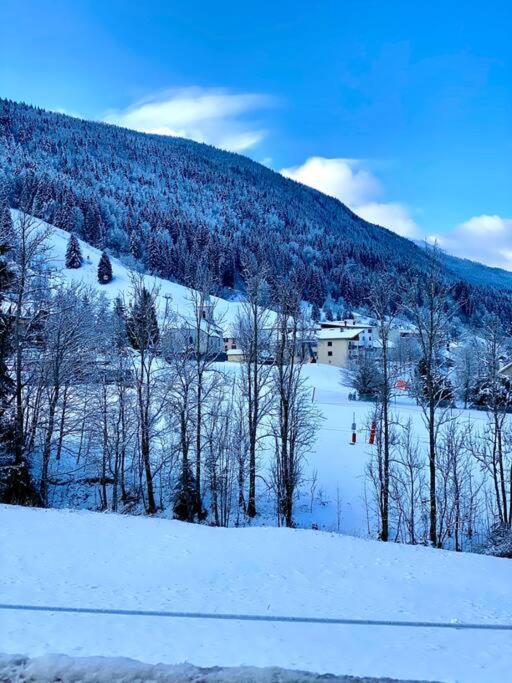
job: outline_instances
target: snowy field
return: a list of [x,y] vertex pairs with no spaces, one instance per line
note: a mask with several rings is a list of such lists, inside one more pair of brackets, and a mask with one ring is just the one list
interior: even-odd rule
[[[270,528],[221,529],[164,520],[96,513],[30,509],[0,506],[0,603],[131,610],[181,611],[247,615],[440,622],[450,624],[512,624],[511,578],[512,566],[509,560],[370,541],[317,531]],[[512,651],[512,631],[295,623],[85,614],[70,614],[1,610],[0,652],[36,656],[57,653],[75,656],[120,656],[147,662],[173,664],[188,662],[198,666],[274,666],[323,673],[395,677],[401,679],[489,683],[509,680]]]

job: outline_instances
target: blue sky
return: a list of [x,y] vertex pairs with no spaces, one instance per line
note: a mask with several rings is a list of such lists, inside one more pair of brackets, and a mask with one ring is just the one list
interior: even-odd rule
[[451,251],[512,269],[512,10],[508,2],[409,2],[395,1],[241,2],[70,0],[2,0],[0,7],[0,95],[77,115],[167,134],[179,134],[240,152],[340,198],[363,216],[412,237],[438,236],[441,244]]

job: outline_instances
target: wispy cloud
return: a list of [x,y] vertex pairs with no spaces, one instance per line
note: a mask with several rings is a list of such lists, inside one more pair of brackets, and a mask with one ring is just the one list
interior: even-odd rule
[[375,224],[386,227],[399,234],[409,238],[416,239],[420,237],[420,229],[411,216],[407,206],[399,202],[380,203],[374,202],[373,202],[356,207],[355,212],[364,219]]
[[109,111],[104,117],[104,121],[144,132],[185,137],[200,142],[205,142],[230,151],[244,151],[257,145],[265,136],[267,131],[253,119],[254,113],[270,107],[274,104],[274,99],[268,95],[253,93],[237,93],[224,89],[189,87],[165,91],[155,96],[137,102],[125,110]]
[[440,246],[448,252],[454,255],[475,260],[494,266],[512,270],[512,218],[504,218],[497,215],[479,215],[471,218],[445,233],[430,236],[429,241],[437,241]]
[[419,229],[412,217],[407,206],[399,202],[391,202],[387,203],[377,201],[384,193],[383,186],[379,180],[365,165],[361,160],[338,158],[311,157],[301,165],[294,167],[281,169],[281,173],[285,176],[293,179],[339,199],[348,206],[356,213],[367,220],[390,229],[404,236],[414,238],[419,237]]

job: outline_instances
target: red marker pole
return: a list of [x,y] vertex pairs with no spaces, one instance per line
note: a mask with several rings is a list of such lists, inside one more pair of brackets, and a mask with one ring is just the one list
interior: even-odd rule
[[375,441],[376,431],[376,426],[374,421],[372,421],[370,426],[369,443],[370,445],[374,445]]
[[352,432],[351,445],[355,445],[357,440],[357,436],[356,429],[357,429],[355,419],[355,412],[353,415]]

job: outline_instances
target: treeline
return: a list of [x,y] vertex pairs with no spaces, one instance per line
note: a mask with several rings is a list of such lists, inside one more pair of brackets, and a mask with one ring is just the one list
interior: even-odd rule
[[[338,201],[292,181],[244,157],[185,140],[146,135],[108,125],[85,121],[0,99],[0,183],[7,188],[10,207],[22,207],[37,185],[41,195],[37,215],[52,224],[75,233],[97,248],[108,248],[132,265],[187,285],[193,281],[198,257],[204,261],[219,287],[243,290],[243,261],[249,253],[268,274],[272,290],[286,273],[293,272],[304,285],[303,297],[317,307],[336,310],[358,306],[369,294],[369,282],[373,273],[389,273],[397,286],[405,285],[413,273],[425,273],[427,264],[423,249],[391,232],[366,223]],[[451,295],[459,305],[459,319],[477,323],[486,312],[497,312],[508,326],[512,321],[510,288],[492,287],[483,279],[480,285],[473,276],[471,283],[446,261],[443,276],[454,285]]]
[[[278,297],[271,300],[264,272],[249,262],[244,269],[248,292],[236,325],[237,343],[245,358],[237,370],[215,363],[219,348],[214,343],[219,321],[208,293],[213,288],[212,274],[200,264],[197,269],[188,313],[172,314],[155,289],[148,289],[142,276],[134,273],[130,292],[110,303],[99,289],[65,283],[51,270],[51,230],[27,213],[18,213],[15,227],[5,204],[1,210],[0,251],[0,430],[0,500],[9,503],[44,506],[61,505],[154,514],[161,511],[183,521],[205,521],[217,525],[242,524],[257,514],[262,503],[282,525],[294,526],[294,508],[303,474],[303,458],[312,445],[319,420],[303,377],[301,359],[304,325],[299,282],[282,279]],[[81,256],[78,242],[71,237],[67,253],[67,267],[80,268]],[[103,257],[98,269],[99,281],[107,268]],[[261,453],[265,449],[267,465],[262,466]]]

